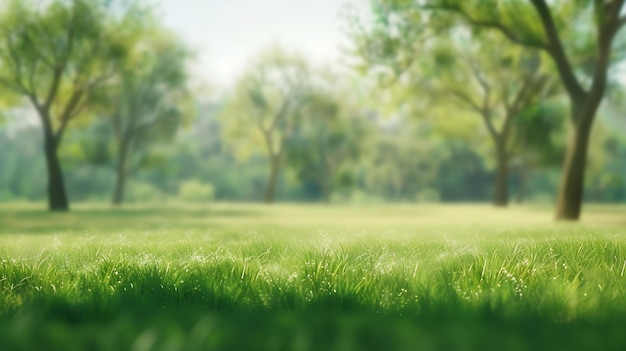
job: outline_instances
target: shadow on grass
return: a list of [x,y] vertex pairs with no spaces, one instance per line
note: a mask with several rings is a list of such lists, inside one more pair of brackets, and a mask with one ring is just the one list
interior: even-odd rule
[[364,303],[356,294],[339,297],[323,295],[305,305],[299,304],[295,296],[285,298],[281,304],[268,305],[239,298],[236,293],[220,294],[215,292],[191,290],[182,295],[158,293],[160,285],[141,287],[148,295],[120,289],[114,293],[94,292],[83,302],[69,296],[43,296],[12,310],[5,310],[0,317],[0,338],[3,350],[372,350],[608,350],[622,350],[626,342],[626,316],[617,309],[606,310],[601,316],[558,321],[549,311],[513,310],[513,314],[491,304],[480,306],[464,306],[458,298],[453,298],[450,291],[428,291],[435,294],[432,299],[420,298],[421,304],[394,311],[380,312],[378,307]]
[[199,208],[177,207],[126,207],[124,208],[81,208],[66,212],[51,212],[41,209],[11,209],[0,211],[0,235],[13,233],[28,234],[57,234],[63,232],[82,232],[92,230],[100,231],[140,229],[144,230],[167,229],[173,228],[180,229],[198,228],[200,226],[211,226],[214,219],[218,218],[236,220],[243,217],[254,218],[263,215],[260,211],[247,208]]
[[622,350],[626,342],[626,334],[622,333],[626,325],[626,319],[597,322],[555,323],[539,319],[515,320],[467,314],[447,315],[426,315],[415,317],[388,315],[359,311],[317,311],[299,312],[277,311],[216,311],[190,306],[128,306],[114,314],[101,315],[98,319],[86,315],[84,311],[60,304],[43,310],[33,308],[21,311],[12,317],[0,319],[0,336],[4,350],[243,350]]

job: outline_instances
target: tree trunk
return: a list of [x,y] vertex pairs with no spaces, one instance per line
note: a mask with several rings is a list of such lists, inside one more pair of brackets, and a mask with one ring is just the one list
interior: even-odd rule
[[264,197],[264,201],[267,205],[273,203],[274,199],[275,191],[279,173],[280,163],[280,156],[272,155],[270,157],[270,172],[268,180]]
[[497,161],[495,185],[493,199],[493,205],[500,207],[506,207],[508,204],[508,185],[509,163],[507,150],[504,142],[498,141],[496,144],[496,156]]
[[530,165],[523,161],[519,170],[519,182],[517,192],[517,203],[522,204],[526,200],[528,188],[528,181],[530,174]]
[[[595,115],[595,108],[585,116],[582,116],[576,125],[568,144],[565,157],[561,180],[557,197],[556,220],[578,220],[580,216],[582,206],[586,160],[589,141],[593,119]],[[574,104],[571,108],[575,109]]]
[[324,175],[323,175],[320,183],[321,189],[321,199],[323,203],[328,204],[330,203],[331,188],[330,183],[331,182],[330,175],[326,174]]
[[43,124],[44,136],[44,150],[47,168],[48,184],[48,202],[49,210],[54,211],[69,211],[69,204],[65,188],[61,165],[57,153],[57,145],[58,145],[51,128],[49,116],[41,111],[40,113]]
[[118,153],[118,160],[116,170],[116,181],[112,200],[112,204],[116,206],[122,205],[124,198],[124,193],[125,185],[128,173],[127,159],[129,150],[129,142],[125,137],[121,142],[119,146]]

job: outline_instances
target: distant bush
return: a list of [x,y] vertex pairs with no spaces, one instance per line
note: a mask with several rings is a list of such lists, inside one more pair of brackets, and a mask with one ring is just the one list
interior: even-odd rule
[[440,196],[439,192],[435,189],[429,188],[425,188],[425,189],[418,191],[415,197],[416,202],[423,203],[431,203],[440,202]]
[[6,202],[14,200],[14,197],[11,191],[9,190],[0,190],[0,202]]
[[213,185],[209,183],[204,183],[200,181],[196,180],[191,180],[183,182],[179,185],[178,195],[181,200],[188,202],[208,202],[214,200],[215,190]]
[[331,194],[331,203],[348,204],[380,204],[384,202],[381,198],[375,195],[370,194],[360,189],[353,189],[355,190],[341,191],[336,191]]
[[152,202],[161,201],[164,195],[162,191],[153,185],[147,182],[141,181],[134,181],[128,183],[127,189],[126,200],[129,202]]

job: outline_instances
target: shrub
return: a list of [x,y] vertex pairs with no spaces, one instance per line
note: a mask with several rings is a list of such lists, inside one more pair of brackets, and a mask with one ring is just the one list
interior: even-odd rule
[[131,181],[127,186],[126,200],[129,202],[151,202],[151,203],[160,201],[163,199],[163,195],[162,191],[153,185],[147,182],[141,181]]
[[188,202],[208,202],[214,199],[215,190],[213,185],[209,183],[204,183],[197,180],[191,180],[183,182],[179,185],[178,195],[181,200]]

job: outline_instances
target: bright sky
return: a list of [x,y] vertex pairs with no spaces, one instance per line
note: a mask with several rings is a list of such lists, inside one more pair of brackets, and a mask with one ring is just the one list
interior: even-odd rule
[[314,64],[338,64],[342,56],[341,47],[347,47],[349,43],[345,34],[346,22],[341,13],[346,0],[157,0],[160,5],[165,24],[182,36],[184,40],[194,48],[198,56],[198,66],[196,70],[212,85],[229,86],[245,68],[247,63],[263,48],[275,43],[290,49],[295,49],[304,55]]

